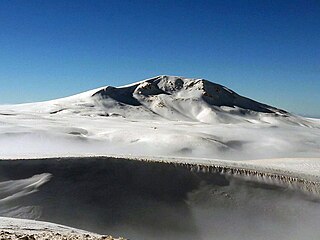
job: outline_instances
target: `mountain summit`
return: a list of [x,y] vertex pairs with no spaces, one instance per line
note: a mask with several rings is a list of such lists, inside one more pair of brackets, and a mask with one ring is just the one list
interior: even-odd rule
[[223,86],[203,79],[195,79],[172,76],[159,76],[120,87],[106,86],[64,98],[43,102],[13,105],[0,106],[0,122],[2,123],[0,131],[0,156],[14,156],[27,154],[45,156],[52,154],[63,154],[69,156],[73,154],[130,154],[144,156],[179,156],[233,159],[254,159],[295,156],[300,157],[319,157],[319,121],[297,116],[280,109],[246,98]]
[[162,75],[121,87],[114,87],[110,86],[99,89],[91,95],[91,99],[101,110],[105,111],[104,115],[108,115],[139,118],[155,118],[159,117],[171,120],[190,120],[210,123],[215,122],[230,123],[254,120],[264,121],[263,118],[276,117],[288,117],[290,114],[283,110],[246,98],[223,86],[204,79],[195,79]]
[[[247,111],[251,111],[267,113],[278,113],[285,114],[285,111],[263,104],[241,96],[229,89],[221,85],[202,79],[193,79],[171,76],[159,76],[137,83],[117,88],[115,87],[107,87],[93,94],[92,97],[99,97],[102,99],[111,99],[119,103],[134,106],[139,106],[141,105],[150,107],[157,112],[158,111],[155,106],[160,107],[173,107],[172,103],[180,105],[184,102],[197,102],[202,104],[204,103],[218,111],[217,107],[241,108],[243,113]],[[157,104],[149,104],[152,102]]]

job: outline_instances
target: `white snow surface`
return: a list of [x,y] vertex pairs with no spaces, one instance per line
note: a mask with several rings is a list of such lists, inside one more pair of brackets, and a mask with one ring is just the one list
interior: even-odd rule
[[160,76],[122,87],[104,87],[69,97],[45,102],[0,106],[0,157],[39,156],[61,155],[66,156],[83,153],[102,154],[161,155],[233,159],[249,159],[291,157],[320,157],[320,126],[319,121],[304,118],[290,114],[282,110],[245,98],[222,86],[202,79],[193,79],[165,76]]
[[[90,232],[82,230],[61,225],[47,222],[24,219],[1,217],[0,218],[0,229],[5,230],[19,230],[19,232],[33,233],[41,231],[51,231],[63,233],[74,233],[87,234]],[[94,235],[98,236],[97,234]]]
[[226,87],[201,79],[192,79],[169,76],[159,76],[121,87],[103,87],[65,98],[43,102],[0,106],[0,158],[39,157],[84,155],[102,155],[161,156],[218,159],[231,160],[245,160],[279,158],[315,158],[320,157],[320,124],[318,120],[304,118],[241,96]]
[[102,235],[97,234],[82,230],[48,222],[14,218],[0,217],[0,239],[17,240],[21,239],[32,240],[49,240],[47,239],[56,240],[118,240],[126,240],[123,238],[113,238],[112,236]]

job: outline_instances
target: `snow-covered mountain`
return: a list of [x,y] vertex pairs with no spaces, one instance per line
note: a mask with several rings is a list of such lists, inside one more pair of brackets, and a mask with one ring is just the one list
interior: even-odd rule
[[[306,194],[306,198],[318,198],[320,182],[320,121],[297,116],[280,109],[244,97],[223,86],[205,80],[166,76],[159,76],[121,87],[104,87],[61,99],[35,103],[0,106],[0,216],[29,218],[50,221],[98,232],[126,236],[133,239],[211,239],[213,235],[220,239],[261,239],[318,239],[320,234],[314,224],[319,222],[319,209],[317,204],[304,201],[298,193]],[[0,218],[0,228],[10,230],[14,234],[35,225],[55,230],[58,226],[54,225]],[[255,231],[248,237],[247,229],[255,225]],[[2,232],[7,237],[12,233]],[[38,232],[32,232],[33,236],[38,236]]]
[[[286,112],[241,96],[226,87],[213,83],[203,79],[191,79],[167,76],[159,76],[147,80],[130,85],[117,88],[113,87],[107,87],[95,92],[92,96],[97,104],[101,104],[105,110],[111,109],[123,116],[133,115],[137,111],[143,115],[159,116],[171,120],[188,120],[204,122],[221,122],[225,123],[244,120],[240,118],[246,116],[249,118],[256,118],[261,113],[271,113],[277,116],[286,114]],[[118,111],[122,109],[125,111]]]
[[279,120],[294,124],[311,125],[307,120],[294,116],[283,110],[246,98],[223,86],[203,79],[194,79],[162,75],[125,86],[117,87],[108,86],[86,92],[69,97],[56,100],[39,103],[18,105],[14,107],[10,106],[10,109],[18,109],[24,111],[28,111],[61,115],[69,114],[73,114],[85,116],[102,116],[107,117],[114,116],[135,119],[160,119],[175,120],[194,121],[208,123],[216,123],[263,122],[272,123]]
[[0,156],[18,156],[22,154],[46,156],[46,155],[105,154],[160,155],[234,159],[252,159],[278,157],[318,157],[320,153],[320,125],[318,121],[297,116],[280,109],[246,98],[223,86],[203,79],[193,79],[170,76],[159,76],[121,87],[103,87],[68,97],[50,101],[24,104],[0,106],[0,120],[2,124],[0,130]]

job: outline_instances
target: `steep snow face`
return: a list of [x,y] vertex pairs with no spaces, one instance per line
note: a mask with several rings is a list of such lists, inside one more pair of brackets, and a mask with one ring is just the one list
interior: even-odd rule
[[233,159],[247,159],[293,157],[320,157],[320,122],[315,120],[303,118],[241,96],[226,87],[201,79],[193,79],[165,76],[160,76],[121,87],[103,87],[69,97],[45,102],[0,106],[0,157],[39,156],[93,154],[112,154],[155,155]]

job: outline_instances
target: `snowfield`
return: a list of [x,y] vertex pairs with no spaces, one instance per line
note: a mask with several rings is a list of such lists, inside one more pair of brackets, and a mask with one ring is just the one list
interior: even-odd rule
[[56,224],[49,223],[40,221],[36,221],[21,219],[0,217],[0,238],[7,240],[43,240],[47,239],[54,240],[61,240],[65,239],[72,240],[125,240],[122,238],[113,238],[112,236],[108,236],[100,235],[73,228],[68,227]]
[[[104,234],[127,237],[131,239],[212,239],[213,234],[219,239],[261,239],[265,240],[280,239],[319,239],[320,233],[315,223],[320,221],[318,200],[320,196],[320,120],[301,117],[280,109],[246,98],[223,86],[203,79],[192,79],[170,76],[159,76],[121,87],[106,86],[69,97],[43,102],[0,106],[0,216],[11,218],[0,218],[0,229],[7,229],[15,224],[22,230],[35,223],[38,239],[56,239],[52,235],[44,237],[37,231],[46,228],[63,235],[64,227],[42,223],[16,220],[10,217],[49,221]],[[20,237],[25,233],[12,228],[6,233],[14,240]],[[71,230],[83,238],[83,234],[80,230]],[[94,239],[101,239],[100,235],[89,235]]]
[[160,76],[122,87],[105,87],[61,99],[44,102],[15,105],[0,106],[0,157],[39,156],[70,156],[82,154],[102,155],[119,154],[123,155],[197,157],[236,160],[299,157],[306,158],[320,156],[320,126],[319,122],[293,115],[282,110],[242,97],[226,87],[201,79],[190,79],[166,76]]

